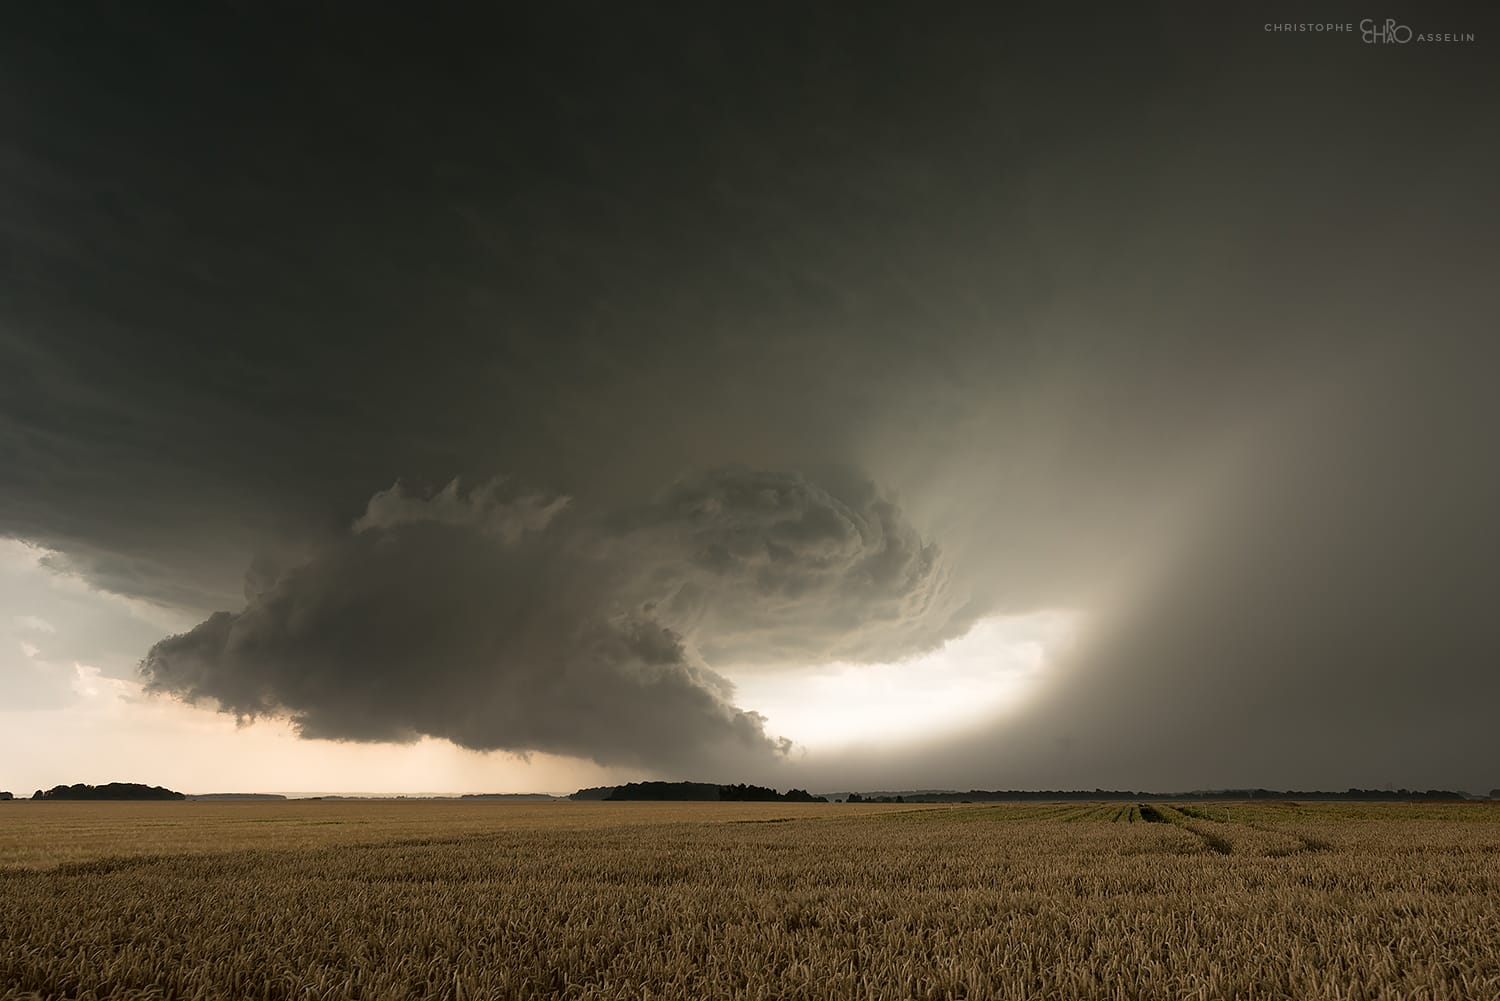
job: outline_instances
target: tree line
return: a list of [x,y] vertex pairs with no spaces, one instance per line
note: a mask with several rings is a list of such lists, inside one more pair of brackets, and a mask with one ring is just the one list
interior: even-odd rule
[[772,788],[746,784],[717,784],[711,783],[646,781],[629,783],[615,787],[598,787],[580,790],[569,798],[577,800],[636,801],[709,801],[732,802],[827,802],[827,798],[814,796],[806,790],[793,788],[783,794]]
[[158,786],[148,786],[143,784],[114,782],[97,786],[81,783],[70,785],[58,785],[49,790],[37,790],[31,798],[35,800],[186,800],[185,794]]

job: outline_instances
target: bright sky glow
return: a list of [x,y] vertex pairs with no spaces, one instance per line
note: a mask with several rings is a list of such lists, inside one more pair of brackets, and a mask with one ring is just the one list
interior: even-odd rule
[[137,682],[106,677],[93,667],[69,664],[66,682],[72,696],[65,708],[38,710],[0,710],[0,753],[7,771],[0,784],[18,795],[29,795],[34,788],[76,782],[138,781],[195,793],[229,791],[252,792],[446,793],[524,791],[561,792],[614,780],[613,775],[586,762],[536,753],[524,759],[508,754],[468,752],[444,740],[425,739],[409,745],[371,744],[302,740],[285,721],[265,720],[240,728],[231,717],[144,694]]
[[1073,637],[1078,615],[1068,610],[1048,610],[1020,615],[991,617],[976,624],[968,633],[921,657],[890,664],[833,664],[793,674],[775,673],[735,675],[737,704],[765,714],[769,733],[790,738],[811,753],[860,745],[889,745],[929,736],[978,721],[1012,705],[1027,694]]

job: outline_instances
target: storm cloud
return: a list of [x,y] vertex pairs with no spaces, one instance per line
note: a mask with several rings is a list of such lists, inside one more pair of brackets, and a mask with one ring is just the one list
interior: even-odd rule
[[374,495],[349,532],[255,591],[243,612],[217,612],[191,631],[156,643],[141,665],[150,688],[243,717],[288,716],[305,737],[399,742],[434,735],[477,750],[548,751],[610,764],[664,769],[688,760],[728,768],[786,752],[790,741],[766,735],[761,717],[732,705],[733,686],[712,668],[737,656],[807,665],[829,658],[928,650],[963,628],[935,544],[923,544],[892,501],[855,479],[848,502],[794,474],[727,470],[684,478],[629,513],[569,516],[570,499],[517,490],[496,479],[465,490],[457,479],[429,497],[398,484]]
[[287,713],[309,734],[386,741],[436,733],[473,747],[554,749],[680,776],[703,754],[774,763],[780,745],[724,679],[833,661],[901,662],[988,616],[1056,609],[1077,613],[1080,641],[1025,704],[965,732],[935,732],[919,746],[781,764],[801,784],[1177,786],[1200,784],[1494,786],[1500,485],[1493,297],[1500,157],[1485,111],[1497,92],[1494,11],[1411,12],[1413,30],[1477,32],[1476,44],[1367,46],[1356,33],[1267,32],[1264,16],[1158,5],[1075,16],[991,5],[873,5],[847,10],[629,7],[417,17],[398,11],[140,10],[16,4],[0,13],[0,534],[48,548],[53,570],[203,621],[146,657],[153,685],[246,716]]
[[714,664],[801,667],[828,661],[888,661],[929,650],[962,631],[974,617],[963,596],[949,586],[948,569],[935,542],[924,542],[891,498],[882,496],[873,484],[849,478],[842,498],[796,474],[739,471],[680,479],[648,505],[616,519],[629,562],[640,569],[639,586],[655,613],[695,639]]

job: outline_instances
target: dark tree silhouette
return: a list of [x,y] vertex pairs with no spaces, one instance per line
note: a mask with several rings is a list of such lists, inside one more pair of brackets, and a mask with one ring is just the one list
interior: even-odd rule
[[604,797],[584,796],[595,790],[580,790],[573,798],[601,798],[612,801],[638,801],[642,800],[675,801],[772,802],[826,802],[826,798],[813,796],[805,790],[790,790],[785,794],[778,793],[775,789],[740,783],[728,785],[718,785],[709,783],[648,781],[628,784],[615,788]]
[[97,786],[80,783],[69,786],[59,785],[45,792],[39,790],[33,795],[33,800],[186,800],[185,794],[157,786],[149,786],[137,783],[109,783]]

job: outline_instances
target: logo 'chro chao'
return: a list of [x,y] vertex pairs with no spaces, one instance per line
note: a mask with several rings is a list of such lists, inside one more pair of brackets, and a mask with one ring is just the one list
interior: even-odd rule
[[1399,23],[1393,18],[1386,18],[1382,24],[1367,18],[1360,21],[1360,28],[1363,41],[1367,43],[1391,43],[1404,44],[1412,41],[1413,33],[1410,27]]

